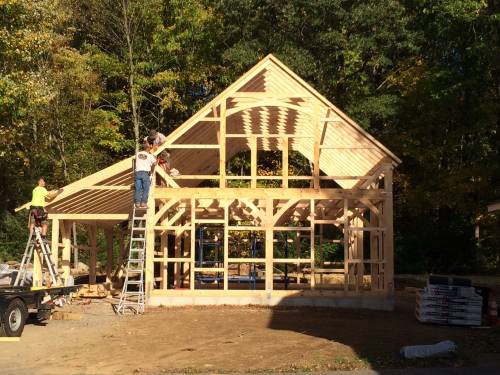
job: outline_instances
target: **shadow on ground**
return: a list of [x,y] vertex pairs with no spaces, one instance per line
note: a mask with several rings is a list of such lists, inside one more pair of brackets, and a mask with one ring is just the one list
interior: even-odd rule
[[[394,311],[376,311],[355,309],[294,307],[286,307],[292,302],[286,300],[274,310],[269,325],[270,329],[291,331],[320,338],[340,344],[345,349],[344,353],[354,352],[355,355],[341,355],[330,358],[319,358],[318,362],[322,364],[322,369],[342,369],[371,368],[376,369],[410,367],[445,366],[466,366],[476,364],[480,353],[500,353],[500,328],[484,329],[461,327],[455,327],[421,324],[414,318],[414,296],[399,296]],[[418,360],[403,360],[398,353],[403,345],[433,344],[444,340],[452,340],[456,342],[459,349],[456,355],[445,358]]]

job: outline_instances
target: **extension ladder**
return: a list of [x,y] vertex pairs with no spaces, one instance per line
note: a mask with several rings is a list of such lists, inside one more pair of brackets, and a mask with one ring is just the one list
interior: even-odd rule
[[35,250],[36,249],[37,254],[41,259],[45,261],[50,277],[50,282],[52,286],[60,285],[60,280],[57,269],[51,258],[51,252],[50,247],[41,236],[40,227],[35,225],[31,232],[24,252],[19,270],[14,283],[14,286],[24,286],[26,280],[28,264],[30,264]]
[[146,208],[137,208],[134,206],[132,218],[130,239],[129,246],[129,254],[125,274],[125,280],[116,313],[124,315],[127,311],[136,314],[140,314],[144,313],[145,304],[144,283],[144,269],[146,242]]

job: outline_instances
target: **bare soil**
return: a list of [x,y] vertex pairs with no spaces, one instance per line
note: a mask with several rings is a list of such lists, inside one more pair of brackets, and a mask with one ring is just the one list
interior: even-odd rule
[[[143,316],[114,316],[110,300],[94,300],[88,305],[76,303],[63,307],[63,311],[81,314],[82,320],[51,320],[45,326],[29,323],[19,343],[0,343],[0,373],[5,374],[122,374],[153,374],[173,372],[265,372],[402,367],[419,365],[461,365],[473,362],[479,353],[500,352],[500,330],[426,325],[418,324],[413,315],[414,295],[398,292],[396,310],[391,312],[339,309],[232,307],[224,306],[216,307],[161,308],[150,310]],[[398,353],[403,345],[434,343],[446,339],[456,340],[460,349],[459,354],[449,359],[418,362],[400,360]]]

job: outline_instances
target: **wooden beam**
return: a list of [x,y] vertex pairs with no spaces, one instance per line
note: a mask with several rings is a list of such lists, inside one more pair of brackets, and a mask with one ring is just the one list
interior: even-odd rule
[[343,231],[344,237],[344,291],[347,292],[349,286],[348,282],[349,266],[348,262],[349,256],[349,242],[350,238],[349,225],[349,214],[348,199],[344,199],[343,217],[344,219]]
[[96,285],[96,267],[97,257],[96,259],[97,253],[97,228],[96,224],[89,224],[88,227],[88,231],[90,243],[89,270],[89,285]]
[[43,259],[41,255],[41,252],[35,250],[33,256],[33,267],[32,286],[35,287],[42,287],[43,283],[43,272],[42,267],[43,263]]
[[95,185],[91,186],[84,187],[80,190],[132,190],[132,186],[130,185]]
[[266,228],[265,233],[265,290],[269,292],[273,290],[273,259],[274,255],[273,253],[274,245],[273,241],[274,237],[273,230],[273,199],[269,198],[266,201],[266,219],[264,223]]
[[55,269],[58,269],[59,251],[59,235],[60,231],[59,224],[59,219],[55,218],[52,221],[51,243],[51,259],[55,267]]
[[78,268],[79,258],[78,250],[77,231],[76,223],[74,221],[72,224],[72,229],[73,247],[74,247],[73,254],[73,263],[75,268]]
[[319,189],[320,185],[319,181],[320,171],[320,145],[321,141],[320,116],[320,110],[319,103],[316,101],[313,107],[313,111],[312,120],[314,128],[314,134],[313,157],[313,185],[315,189]]
[[65,220],[61,222],[61,231],[63,247],[62,254],[61,264],[63,273],[62,272],[62,277],[64,280],[64,285],[67,286],[68,284],[68,279],[70,275],[71,248],[71,233],[73,225],[70,221]]
[[170,177],[174,180],[215,180],[219,179],[219,175],[180,175],[178,176],[172,176]]
[[[266,262],[266,258],[229,258],[228,261],[228,263],[264,263]],[[277,260],[272,260],[275,261]]]
[[290,210],[299,203],[299,200],[295,199],[289,199],[287,203],[281,207],[277,213],[273,215],[273,226],[277,224],[280,219],[282,219],[283,215]]
[[173,232],[180,231],[186,231],[191,230],[191,226],[190,223],[187,223],[183,225],[174,225],[170,226],[164,225],[158,225],[154,226],[154,230],[157,231],[161,231],[166,233],[169,231],[175,231]]
[[164,216],[167,211],[178,203],[178,201],[173,199],[163,204],[162,204],[158,211],[159,212],[156,212],[153,218],[153,220],[154,224],[158,223],[159,220]]
[[[167,146],[170,149],[219,149],[221,145],[215,144],[171,144]],[[219,122],[219,119],[215,120]]]
[[160,167],[161,168],[155,168],[155,172],[166,182],[169,187],[176,188],[180,188],[180,186],[174,181],[170,175],[168,175],[164,169]]
[[195,287],[195,274],[194,270],[195,262],[195,258],[196,232],[195,234],[196,225],[195,221],[196,217],[196,199],[191,197],[191,213],[190,218],[191,222],[190,241],[190,255],[191,260],[190,265],[190,275],[189,279],[190,283],[189,289],[194,291]]
[[113,213],[107,214],[103,213],[99,214],[92,214],[70,213],[50,213],[49,216],[50,219],[66,220],[77,221],[81,220],[112,221],[124,221],[129,219],[129,213],[117,214],[111,214]]
[[226,174],[226,100],[222,100],[220,106],[220,119],[219,140],[219,144],[220,148],[219,155],[219,167],[220,183],[220,187],[223,188],[226,186],[226,182],[225,178]]
[[257,138],[253,135],[250,140],[251,162],[251,188],[254,189],[257,187]]
[[[153,184],[151,186],[147,204],[148,208],[146,214],[146,227],[145,240],[146,244],[145,265],[145,286],[146,300],[148,299],[151,292],[154,288],[154,263],[153,263],[155,244],[155,236],[154,225],[155,211],[154,209],[155,205],[154,192],[157,185]],[[163,169],[160,167],[155,167],[153,173],[155,176],[155,172]]]
[[313,291],[315,288],[315,215],[316,217],[315,210],[315,203],[314,199],[310,199],[310,231],[311,229],[310,236],[310,273],[311,271],[310,280],[310,286]]
[[261,211],[257,206],[248,199],[240,198],[239,201],[241,202],[247,207],[251,210],[251,213],[256,221],[258,218],[261,222],[265,221],[266,213]]
[[320,189],[320,190],[308,188],[301,189],[265,188],[259,188],[255,189],[247,188],[227,188],[223,189],[217,188],[193,188],[171,189],[163,187],[157,187],[153,194],[156,199],[185,199],[194,198],[231,199],[245,198],[252,199],[265,199],[269,198],[280,199],[330,199],[359,199],[364,198],[373,199],[375,198],[384,199],[388,193],[383,191],[377,190],[353,189],[354,190],[344,189]]
[[[168,259],[169,255],[168,250],[168,233],[169,232],[165,231],[160,234],[160,251],[162,254],[162,258],[160,258],[161,263],[160,268],[160,277],[161,279],[160,284],[160,288],[164,290],[168,288]],[[167,219],[163,218],[161,224],[165,223]],[[154,222],[157,223],[157,217],[155,214]],[[158,259],[153,258],[153,263]]]
[[223,286],[224,290],[228,290],[228,285],[229,265],[228,261],[229,255],[229,234],[227,229],[229,225],[229,208],[230,200],[223,200],[224,210],[224,226],[225,230],[223,231],[224,239],[223,251],[224,261],[224,265]]
[[280,264],[309,264],[311,263],[311,259],[303,258],[296,258],[276,259],[277,258],[273,259],[273,263]]
[[[182,285],[180,285],[181,281],[181,264],[179,263],[175,263],[174,266],[174,287],[178,288]],[[174,254],[175,258],[180,258],[182,249],[181,248],[181,233],[177,232],[175,235]]]
[[287,137],[283,137],[282,140],[282,188],[288,188],[289,160],[289,141]]
[[384,222],[386,229],[383,235],[383,251],[385,264],[384,267],[384,289],[389,295],[393,295],[394,291],[394,282],[393,278],[394,270],[394,261],[393,238],[393,205],[392,186],[393,182],[392,165],[388,164],[385,166],[384,177],[384,190],[388,194],[383,203],[383,208]]
[[[380,271],[380,265],[376,264],[372,264],[370,267],[370,271],[371,289],[373,291],[379,290],[384,286],[380,284]],[[378,240],[379,234],[375,232],[370,232],[370,261],[380,261],[380,255],[378,245]],[[375,227],[380,225],[380,216],[376,215],[373,211],[370,211],[370,226]]]
[[294,98],[309,99],[313,97],[309,96],[305,96],[295,92],[285,93],[287,92],[271,93],[266,91],[264,92],[251,92],[245,91],[243,92],[234,92],[229,94],[227,98],[248,98],[269,99],[267,98],[276,99],[290,99]]
[[168,219],[168,220],[165,224],[165,226],[169,227],[171,226],[173,227],[175,222],[178,220],[185,214],[186,210],[185,208],[182,208],[178,210],[172,218]]
[[251,133],[248,132],[244,133],[230,133],[226,134],[226,138],[239,138],[250,139],[251,137],[262,138],[295,138],[300,139],[298,138],[309,139],[314,138],[314,135],[309,134],[293,133],[269,133],[265,134],[257,133]]
[[218,117],[202,117],[204,118],[200,119],[200,122],[219,122],[220,120],[220,118]]
[[106,250],[107,254],[106,263],[106,282],[111,284],[112,280],[111,281],[113,269],[113,228],[109,228],[105,230],[106,244]]
[[[243,103],[240,105],[227,110],[227,115],[228,117],[242,111],[249,109],[261,107],[275,107],[291,109],[308,115],[312,112],[310,108],[282,101],[271,99],[273,98],[268,98],[265,100],[261,100]],[[221,110],[221,119],[222,117],[222,108]]]

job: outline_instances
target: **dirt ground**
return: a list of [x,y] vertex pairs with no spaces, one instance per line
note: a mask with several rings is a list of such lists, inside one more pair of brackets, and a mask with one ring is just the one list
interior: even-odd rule
[[[109,300],[93,300],[89,306],[78,301],[62,310],[81,314],[82,320],[52,320],[45,326],[28,323],[20,342],[0,343],[0,373],[35,374],[153,374],[173,372],[258,372],[299,371],[395,367],[421,365],[460,365],[471,362],[481,352],[500,352],[500,329],[478,329],[424,325],[418,323],[413,316],[414,295],[398,293],[396,310],[392,312],[380,312],[364,310],[295,308],[217,307],[160,308],[148,311],[144,316],[114,316]],[[434,343],[446,339],[456,340],[460,349],[458,356],[438,362],[412,362],[399,359],[398,352],[402,345]]]

